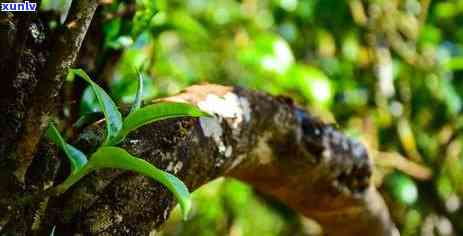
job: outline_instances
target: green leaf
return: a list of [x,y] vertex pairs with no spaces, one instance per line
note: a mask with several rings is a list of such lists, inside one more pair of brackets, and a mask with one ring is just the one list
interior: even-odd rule
[[71,69],[70,72],[80,76],[91,85],[92,89],[96,96],[100,106],[105,116],[106,124],[106,128],[107,132],[105,141],[103,145],[105,145],[111,142],[111,140],[115,138],[122,127],[122,117],[115,104],[106,92],[99,86],[94,82],[91,79],[82,69]]
[[87,86],[84,90],[81,97],[80,104],[79,113],[82,115],[87,113],[96,112],[101,112],[101,110],[99,106],[99,103],[91,87],[92,86]]
[[143,84],[144,80],[143,75],[137,68],[138,81],[138,85],[135,100],[131,108],[130,114],[136,111],[141,107],[143,91]]
[[91,157],[87,165],[74,174],[70,176],[61,184],[57,188],[57,193],[59,194],[64,192],[86,175],[95,170],[103,168],[114,168],[127,170],[136,172],[151,178],[159,182],[169,189],[174,195],[181,206],[184,217],[186,218],[191,207],[191,201],[189,191],[183,182],[173,175],[172,175],[157,168],[145,160],[132,156],[128,152],[121,148],[106,146],[98,149]]
[[104,46],[107,47],[111,47],[111,44],[114,44],[117,40],[121,32],[122,24],[122,19],[119,17],[112,20],[108,21],[107,21],[103,24],[102,28],[104,35]]
[[171,118],[184,117],[188,116],[193,117],[208,116],[208,114],[200,110],[196,107],[192,105],[185,103],[175,103],[169,102],[167,103],[159,103],[146,106],[128,115],[125,119],[123,123],[123,127],[118,136],[114,140],[110,145],[115,145],[120,142],[132,131],[140,127],[150,123],[162,120]]
[[59,132],[53,124],[51,121],[47,130],[47,136],[64,151],[69,160],[71,164],[71,172],[74,173],[80,169],[87,163],[87,159],[84,153],[83,153],[79,150],[71,145],[65,142],[65,141],[62,137]]

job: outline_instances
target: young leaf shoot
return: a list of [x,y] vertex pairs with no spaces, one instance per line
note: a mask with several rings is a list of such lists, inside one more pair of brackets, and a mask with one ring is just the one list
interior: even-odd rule
[[[101,110],[103,111],[106,122],[107,130],[105,142],[102,147],[98,148],[96,152],[92,154],[89,162],[83,153],[76,148],[66,143],[54,125],[51,122],[48,131],[48,135],[52,141],[59,145],[64,151],[70,160],[72,172],[70,176],[62,183],[55,188],[55,193],[59,194],[63,193],[85,176],[93,171],[103,168],[114,168],[127,170],[136,172],[149,177],[159,182],[168,188],[175,196],[181,207],[185,219],[191,207],[191,202],[189,192],[184,183],[175,176],[161,170],[144,160],[131,155],[122,148],[111,146],[117,144],[123,140],[130,132],[140,127],[150,123],[170,118],[208,116],[208,114],[200,110],[196,107],[186,103],[159,103],[150,105],[140,108],[141,104],[143,85],[143,76],[138,71],[138,86],[136,98],[129,115],[122,122],[122,116],[115,104],[102,88],[92,81],[88,75],[81,69],[72,69],[70,73],[80,76],[89,83],[97,98]],[[86,122],[85,118],[82,123]]]
[[111,142],[112,139],[115,138],[122,127],[122,118],[121,114],[113,101],[105,91],[99,86],[94,82],[91,79],[82,69],[71,69],[70,72],[79,76],[91,85],[91,87],[96,96],[100,106],[105,116],[107,135],[106,133],[106,138],[103,145],[106,145]]

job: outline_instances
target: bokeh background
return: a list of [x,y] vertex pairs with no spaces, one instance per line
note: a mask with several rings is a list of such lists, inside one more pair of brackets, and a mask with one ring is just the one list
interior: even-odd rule
[[[137,84],[137,67],[144,77],[143,98],[147,100],[176,93],[187,86],[205,82],[239,86],[289,96],[324,120],[335,123],[349,135],[360,140],[367,146],[375,164],[374,183],[382,192],[402,235],[463,235],[463,211],[460,203],[463,192],[463,119],[461,115],[463,90],[463,0],[435,1],[425,0],[158,0],[102,0],[102,5],[97,14],[101,27],[88,33],[90,38],[99,38],[94,43],[86,41],[84,51],[91,51],[92,46],[102,48],[94,57],[97,66],[93,68],[83,60],[79,63],[108,90],[113,98],[121,104],[132,103]],[[173,212],[168,222],[157,235],[229,235],[233,236],[320,235],[320,230],[316,223],[307,219],[240,182],[228,179],[219,179],[195,192],[193,213],[188,221],[182,222],[178,210]],[[76,101],[79,105],[78,115],[96,111],[97,107],[91,91],[84,86]],[[70,0],[42,0],[41,11],[54,11],[64,20]],[[50,27],[55,27],[61,22],[52,21]]]

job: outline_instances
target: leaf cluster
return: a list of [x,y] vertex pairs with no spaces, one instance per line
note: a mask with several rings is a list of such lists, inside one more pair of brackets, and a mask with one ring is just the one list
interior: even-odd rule
[[142,159],[132,155],[122,148],[115,146],[123,141],[128,134],[138,128],[147,124],[166,119],[180,117],[198,117],[208,115],[194,106],[184,103],[158,103],[146,106],[141,109],[141,97],[143,83],[141,74],[139,74],[139,79],[137,92],[135,101],[128,116],[124,118],[109,95],[99,86],[81,69],[70,69],[70,76],[78,76],[84,79],[90,86],[98,101],[99,107],[104,114],[106,125],[106,135],[104,143],[88,158],[83,152],[65,141],[53,123],[50,121],[47,133],[48,137],[63,150],[70,162],[71,166],[71,174],[67,177],[63,183],[55,187],[56,194],[62,194],[81,179],[93,171],[104,168],[113,168],[133,171],[151,178],[159,182],[169,189],[175,196],[181,207],[185,219],[191,207],[190,195],[188,189],[182,181],[173,175],[157,168],[150,163]]

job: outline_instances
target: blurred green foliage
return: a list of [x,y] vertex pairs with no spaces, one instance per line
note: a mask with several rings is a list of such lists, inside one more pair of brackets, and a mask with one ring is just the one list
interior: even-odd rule
[[[237,85],[278,94],[285,94],[326,120],[335,121],[350,134],[364,142],[375,162],[374,182],[383,191],[394,218],[403,235],[463,235],[463,211],[460,203],[463,192],[463,119],[461,115],[463,88],[463,27],[463,0],[434,1],[426,0],[387,1],[383,0],[141,0],[135,1],[107,0],[98,14],[104,15],[103,30],[105,52],[121,53],[117,64],[112,75],[101,75],[100,80],[110,88],[112,97],[121,103],[130,103],[135,95],[137,75],[134,68],[140,68],[145,78],[143,96],[146,100],[175,93],[189,85],[204,82]],[[195,194],[195,212],[188,222],[179,222],[177,213],[173,214],[162,235],[310,235],[307,220],[261,196],[245,185],[228,180],[213,183]],[[95,100],[87,90],[82,95],[81,112],[95,111]],[[41,8],[67,12],[61,0],[44,0]],[[108,60],[108,54],[102,53],[100,61]],[[134,17],[124,17],[125,12],[130,12]]]

